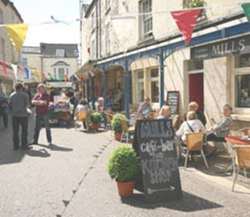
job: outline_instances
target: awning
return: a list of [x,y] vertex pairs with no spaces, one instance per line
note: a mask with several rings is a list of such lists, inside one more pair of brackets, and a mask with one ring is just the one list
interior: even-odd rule
[[158,67],[159,65],[159,63],[157,59],[153,58],[146,58],[142,59],[139,59],[135,61],[131,64],[131,70],[133,71],[142,69],[147,68],[154,67]]
[[12,66],[7,63],[3,61],[0,61],[0,75],[1,79],[11,80],[15,80],[15,76]]

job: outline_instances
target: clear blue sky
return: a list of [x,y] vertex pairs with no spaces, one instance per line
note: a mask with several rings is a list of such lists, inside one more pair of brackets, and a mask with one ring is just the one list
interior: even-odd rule
[[[61,20],[73,21],[79,18],[79,0],[12,0],[22,16],[25,22],[29,24],[35,24],[43,22],[50,21],[50,16],[53,15],[56,19]],[[39,45],[40,42],[57,43],[79,43],[79,22],[74,22],[69,25],[58,24],[46,25],[31,25],[24,45],[32,45],[34,46]],[[85,0],[86,3],[90,2],[90,0]]]

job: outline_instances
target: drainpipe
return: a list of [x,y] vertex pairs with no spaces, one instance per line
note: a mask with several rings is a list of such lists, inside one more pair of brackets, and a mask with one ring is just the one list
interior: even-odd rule
[[160,52],[159,58],[160,66],[160,106],[163,106],[164,104],[165,97],[164,94],[164,59],[163,50],[161,47]]
[[129,112],[130,98],[130,77],[128,65],[128,60],[126,55],[125,63],[124,80],[124,107],[125,113],[127,118],[129,119],[130,116]]

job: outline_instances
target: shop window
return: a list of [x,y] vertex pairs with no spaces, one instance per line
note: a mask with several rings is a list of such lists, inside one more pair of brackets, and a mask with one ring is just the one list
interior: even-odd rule
[[244,67],[250,67],[250,54],[243,54],[245,55],[241,55],[238,57],[238,61],[237,59],[236,62],[238,65],[237,67],[241,68]]
[[144,93],[145,95],[144,90],[144,73],[143,71],[139,71],[137,74],[137,83],[138,81],[137,86],[137,101],[139,102],[143,102],[144,100]]
[[155,69],[151,70],[151,101],[154,103],[158,103],[159,101],[159,71],[158,69]]
[[139,3],[139,10],[141,15],[140,16],[139,22],[140,30],[140,36],[141,40],[144,40],[149,38],[153,36],[152,29],[153,31],[153,25],[152,8],[152,0],[141,0]]
[[250,74],[244,74],[242,75],[237,75],[236,78],[236,107],[249,108],[250,108]]

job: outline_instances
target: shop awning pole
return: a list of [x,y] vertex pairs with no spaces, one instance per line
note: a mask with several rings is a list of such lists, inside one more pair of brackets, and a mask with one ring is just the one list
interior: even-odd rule
[[160,62],[159,60],[160,64],[160,106],[162,107],[164,104],[164,96],[165,98],[164,93],[164,60],[163,49],[160,49],[160,54],[159,58]]

